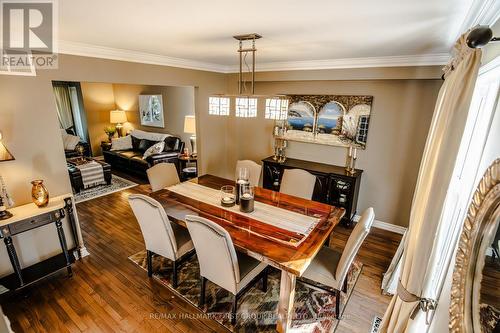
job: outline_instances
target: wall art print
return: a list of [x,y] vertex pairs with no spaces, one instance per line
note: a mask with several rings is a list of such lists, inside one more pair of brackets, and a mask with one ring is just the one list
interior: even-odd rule
[[139,108],[141,125],[146,126],[159,127],[164,128],[163,108],[162,95],[139,95]]
[[364,150],[366,146],[373,96],[322,95],[289,95],[289,107],[286,121],[286,131],[283,137],[288,140],[314,143],[346,147],[352,146]]

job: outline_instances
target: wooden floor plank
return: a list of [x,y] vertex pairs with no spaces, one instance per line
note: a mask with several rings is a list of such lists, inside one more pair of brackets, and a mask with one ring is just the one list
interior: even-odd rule
[[[85,242],[91,255],[75,263],[73,277],[69,279],[63,271],[1,301],[4,311],[11,321],[14,332],[205,332],[228,332],[219,323],[209,319],[178,319],[179,314],[201,314],[200,310],[179,297],[153,279],[148,278],[144,271],[128,260],[128,256],[145,248],[139,226],[128,205],[127,198],[130,193],[147,193],[150,187],[141,185],[136,187],[77,204],[77,209]],[[382,274],[387,268],[402,236],[383,230],[373,229],[361,249],[358,258],[364,265],[363,271],[345,311],[344,316],[336,332],[368,332],[374,315],[382,315],[391,298],[381,294],[380,289]],[[341,252],[351,230],[338,226],[334,231],[330,246]],[[169,318],[169,314],[177,315],[177,319]]]

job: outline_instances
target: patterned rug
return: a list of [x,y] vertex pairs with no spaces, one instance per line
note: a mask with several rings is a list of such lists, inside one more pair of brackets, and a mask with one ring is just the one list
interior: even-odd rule
[[75,203],[79,203],[116,192],[139,185],[136,183],[128,180],[117,176],[116,175],[112,175],[111,185],[101,185],[82,190],[78,193],[74,193]]
[[[279,297],[280,281],[280,271],[271,267],[269,275],[267,293],[262,292],[260,280],[246,292],[238,303],[236,327],[230,324],[230,314],[233,296],[228,292],[208,280],[206,288],[206,303],[203,311],[208,317],[217,321],[228,329],[234,332],[254,333],[261,332],[276,332],[277,306]],[[294,308],[295,318],[292,322],[292,332],[330,333],[335,331],[339,321],[335,318],[335,295],[311,287],[297,281],[295,292]],[[172,265],[171,261],[156,254],[153,258],[153,277],[166,286],[194,305],[198,307],[200,290],[199,268],[196,256],[194,256],[182,264],[178,273],[179,279],[178,289],[171,288]],[[341,293],[341,305],[347,303],[360,275],[362,268],[362,264],[355,261],[348,275],[348,294]],[[129,257],[130,260],[145,270],[147,266],[145,250]]]

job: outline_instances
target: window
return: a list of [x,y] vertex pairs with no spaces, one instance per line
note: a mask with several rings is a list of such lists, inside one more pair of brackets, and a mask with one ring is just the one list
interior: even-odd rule
[[368,127],[369,123],[369,116],[365,115],[359,117],[357,131],[356,138],[356,142],[366,144],[367,140]]
[[218,115],[225,116],[229,115],[230,105],[230,99],[226,97],[209,97],[209,114],[212,115]]
[[236,98],[236,117],[247,117],[245,118],[257,117],[257,98],[241,97],[240,98]]
[[265,115],[265,119],[283,120],[287,118],[288,105],[289,101],[285,99],[275,98],[267,98],[266,101]]

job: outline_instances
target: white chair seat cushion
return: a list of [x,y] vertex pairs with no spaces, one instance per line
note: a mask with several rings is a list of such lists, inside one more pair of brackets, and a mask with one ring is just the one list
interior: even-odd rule
[[237,292],[241,291],[247,285],[258,275],[267,267],[267,264],[259,261],[243,253],[236,251],[240,273],[240,281],[237,285]]
[[177,246],[177,259],[181,257],[188,252],[194,249],[194,245],[187,229],[177,224],[173,223],[171,223],[172,229],[176,240]]
[[335,273],[342,254],[335,251],[328,247],[323,246],[320,250],[316,256],[308,267],[304,273],[302,277],[303,277],[309,280],[317,282],[328,287],[338,289],[339,285],[335,277]]

